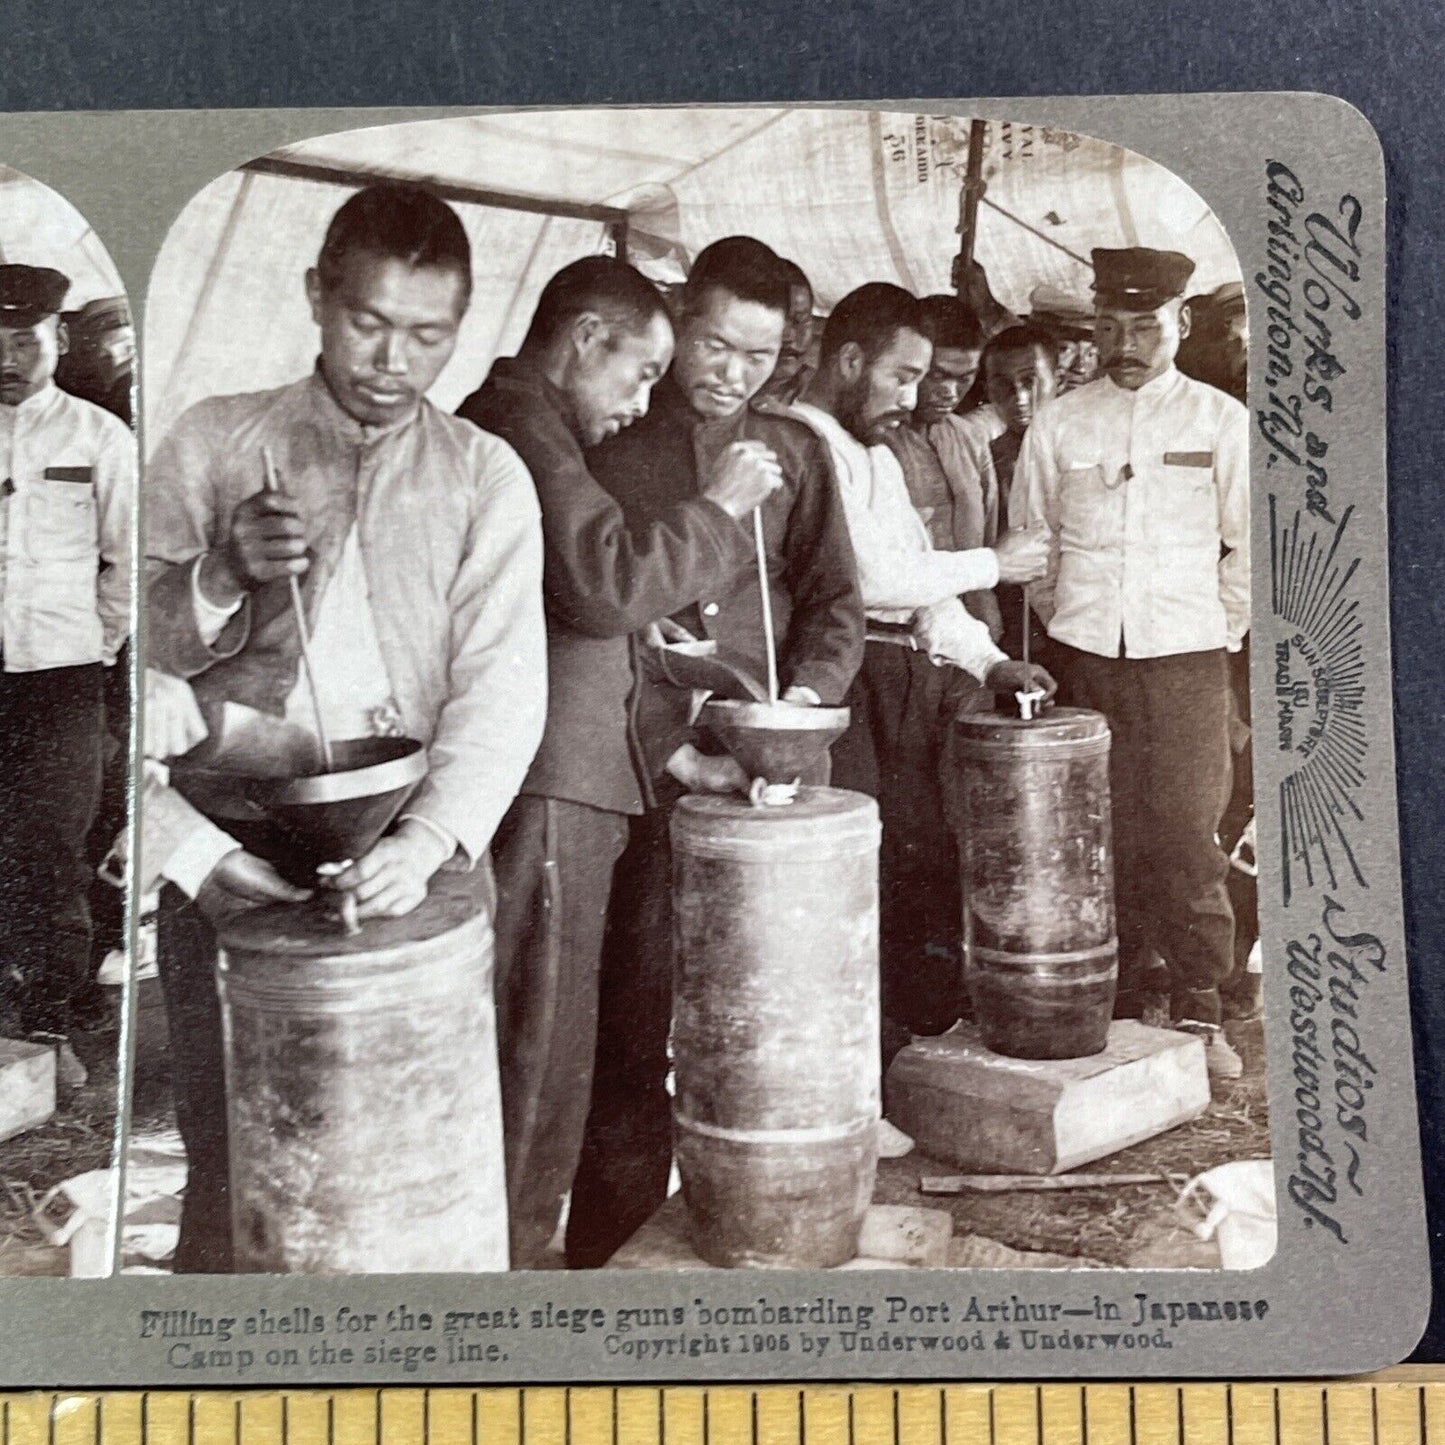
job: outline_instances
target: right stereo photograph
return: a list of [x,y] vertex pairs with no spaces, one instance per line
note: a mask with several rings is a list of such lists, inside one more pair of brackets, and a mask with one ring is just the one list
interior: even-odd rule
[[258,158],[208,184],[178,216],[154,265],[144,329],[145,754],[135,875],[148,965],[140,980],[122,1264],[127,1272],[345,1274],[794,1268],[1249,1269],[1270,1259],[1276,1239],[1261,983],[1257,906],[1249,686],[1251,514],[1245,287],[1233,244],[1204,200],[1171,170],[1117,145],[1038,124],[862,110],[697,109],[476,115],[328,134]]

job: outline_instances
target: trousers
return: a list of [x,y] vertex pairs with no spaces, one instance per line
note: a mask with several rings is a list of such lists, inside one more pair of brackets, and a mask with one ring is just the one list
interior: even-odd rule
[[216,978],[217,936],[205,912],[172,883],[161,888],[157,912],[157,962],[169,1034],[173,1102],[189,1168],[173,1265],[174,1273],[230,1273],[234,1271],[232,1236],[223,1032]]
[[891,643],[870,641],[846,702],[853,713],[847,733],[833,746],[833,784],[872,796],[878,804],[882,828],[879,873],[881,999],[883,1015],[914,1034],[939,1034],[951,1027],[966,1011],[961,951],[962,911],[958,849],[944,811],[941,778],[944,727],[957,671],[932,664],[924,654]]
[[103,728],[101,663],[24,672],[0,672],[0,867],[4,877],[5,905],[0,912],[0,1034],[69,1033],[72,1003],[89,978],[91,943],[90,889],[94,879],[88,856],[88,838],[100,804]]
[[672,1160],[671,1102],[667,1087],[672,1001],[672,939],[670,815],[681,790],[670,784],[658,807],[629,820],[628,840],[615,871],[602,949],[592,1097],[572,1193],[566,1237],[567,1262],[571,1268],[600,1268],[665,1201]]
[[1111,728],[1110,778],[1115,854],[1115,882],[1120,951],[1120,993],[1128,996],[1148,958],[1157,953],[1167,965],[1174,1019],[1220,1023],[1219,985],[1233,968],[1234,918],[1226,885],[1229,863],[1218,836],[1232,781],[1230,738],[1231,701],[1226,652],[1216,650],[1145,659],[1102,657],[1054,643],[1062,701],[1103,712]]
[[492,856],[497,885],[495,994],[508,1192],[511,1268],[537,1269],[556,1230],[563,1200],[577,1170],[592,1089],[600,970],[606,912],[615,866],[628,840],[627,816],[570,801],[522,795],[514,801],[493,839]]

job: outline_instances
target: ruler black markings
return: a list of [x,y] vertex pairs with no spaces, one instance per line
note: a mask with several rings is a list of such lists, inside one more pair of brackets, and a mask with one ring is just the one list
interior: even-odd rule
[[1189,1384],[1018,1384],[650,1387],[568,1386],[503,1389],[438,1388],[274,1392],[17,1392],[0,1396],[0,1445],[286,1445],[410,1445],[513,1445],[550,1445],[812,1445],[1445,1445],[1445,1371],[1401,1370],[1376,1379],[1284,1384],[1229,1382]]

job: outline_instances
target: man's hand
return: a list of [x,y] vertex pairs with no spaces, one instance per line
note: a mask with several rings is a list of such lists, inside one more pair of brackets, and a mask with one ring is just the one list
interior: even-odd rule
[[237,847],[222,857],[207,877],[196,898],[198,904],[209,917],[217,919],[252,905],[282,902],[303,902],[312,896],[310,890],[296,887],[284,880],[271,864]]
[[750,781],[742,767],[730,756],[710,756],[702,754],[693,744],[682,744],[668,760],[666,771],[691,792],[710,792],[715,793],[746,792]]
[[220,607],[235,604],[243,595],[276,578],[302,574],[308,569],[304,524],[296,502],[284,492],[259,492],[250,496],[236,508],[226,540],[204,556],[199,575],[200,589],[207,600]]
[[380,840],[366,855],[324,884],[330,890],[353,893],[357,902],[356,917],[359,921],[374,917],[400,917],[414,910],[426,898],[429,881],[451,854],[444,840],[436,832],[413,819],[406,819],[394,832]]
[[702,495],[720,507],[736,520],[745,517],[783,484],[781,467],[774,452],[761,441],[745,440],[733,443],[723,451],[714,464],[701,489]]
[[822,701],[820,695],[811,688],[803,685],[795,684],[786,689],[781,696],[781,701],[792,705],[808,707],[820,707]]
[[993,591],[984,591],[966,595],[964,600],[966,609],[970,614],[987,626],[992,641],[997,645],[1003,633],[1003,622],[999,605]]
[[1041,531],[1006,532],[993,547],[998,563],[1000,583],[1025,584],[1039,579],[1045,574],[1048,565],[1050,546],[1047,536]]
[[1016,323],[1018,319],[994,296],[984,266],[971,257],[966,267],[960,267],[960,257],[955,257],[952,268],[954,287],[991,332]]
[[208,729],[189,683],[183,679],[151,668],[146,668],[144,716],[146,756],[160,760],[180,756],[188,752],[207,737]]
[[1042,693],[1045,701],[1052,698],[1057,690],[1057,683],[1045,669],[1036,664],[1028,664],[1012,659],[1006,659],[992,666],[986,677],[985,686],[993,692],[1010,694],[1037,691]]

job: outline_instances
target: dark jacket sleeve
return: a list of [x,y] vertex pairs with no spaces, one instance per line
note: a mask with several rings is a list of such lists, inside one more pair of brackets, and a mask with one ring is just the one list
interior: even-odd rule
[[810,433],[804,445],[802,481],[791,515],[784,545],[793,607],[785,656],[780,665],[783,686],[804,685],[814,690],[826,706],[840,704],[862,662],[865,636],[864,610],[846,521],[832,466],[821,441]]
[[639,641],[636,645],[636,684],[633,696],[633,721],[647,781],[654,786],[665,777],[667,763],[676,751],[686,743],[698,743],[699,735],[691,720],[692,694],[668,681],[656,665],[654,650]]
[[562,420],[533,403],[525,409],[473,406],[469,402],[459,414],[510,442],[532,474],[541,507],[545,551],[544,590],[549,614],[571,630],[596,638],[618,637],[636,631],[689,604],[747,564],[751,555],[749,533],[717,505],[701,498],[678,501],[647,521],[627,518],[615,498],[591,475],[584,457]]

